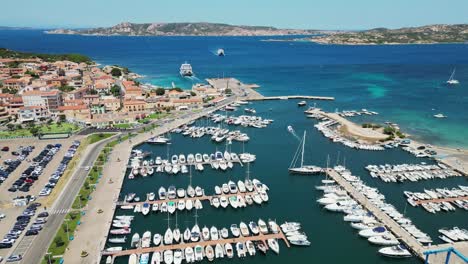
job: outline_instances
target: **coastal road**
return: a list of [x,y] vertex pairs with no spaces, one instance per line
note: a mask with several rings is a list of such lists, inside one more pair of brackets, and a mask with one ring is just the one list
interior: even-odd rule
[[57,231],[64,219],[66,214],[69,212],[73,202],[85,180],[88,174],[84,167],[93,165],[97,158],[100,152],[108,142],[114,140],[116,136],[114,136],[90,145],[84,152],[80,162],[69,181],[54,204],[53,208],[47,208],[50,214],[42,231],[36,237],[24,237],[17,245],[12,254],[19,254],[23,255],[23,260],[19,263],[40,263]]

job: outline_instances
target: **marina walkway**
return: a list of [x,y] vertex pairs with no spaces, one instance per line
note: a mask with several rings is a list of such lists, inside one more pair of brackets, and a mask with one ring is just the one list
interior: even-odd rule
[[465,197],[459,197],[443,198],[437,199],[421,200],[415,201],[415,204],[418,205],[428,203],[433,203],[450,202],[460,200],[468,200],[468,196],[463,196]]
[[130,205],[145,204],[143,203],[154,204],[159,204],[173,202],[184,201],[191,200],[193,201],[198,200],[203,201],[207,200],[211,201],[212,198],[217,197],[219,198],[224,197],[228,198],[234,196],[241,196],[243,199],[246,195],[250,195],[258,193],[254,191],[250,192],[232,194],[211,195],[207,195],[199,196],[173,199],[159,200],[148,201],[132,202],[125,202],[121,201],[116,204],[122,206]]
[[334,170],[329,168],[327,171],[328,176],[335,180],[336,182],[348,192],[350,196],[369,211],[384,225],[400,240],[404,242],[412,252],[420,258],[424,260],[423,250],[424,252],[424,247],[410,234],[405,230],[395,221],[376,206],[369,201],[370,200],[357,190],[337,172]]
[[320,100],[329,100],[331,101],[336,99],[333,97],[317,96],[297,95],[289,95],[287,96],[273,96],[267,97],[263,96],[259,97],[252,97],[247,100],[252,101],[271,100],[280,100],[299,99]]
[[133,254],[138,254],[149,253],[157,251],[162,252],[166,250],[172,250],[181,249],[183,250],[188,247],[192,247],[193,248],[198,245],[204,247],[209,245],[214,246],[217,244],[225,245],[227,243],[235,244],[238,242],[244,243],[247,241],[262,241],[268,246],[267,239],[280,239],[284,241],[287,247],[291,247],[284,233],[280,229],[280,232],[276,234],[263,234],[248,236],[244,237],[244,236],[237,237],[217,240],[201,241],[197,242],[183,243],[178,244],[164,245],[153,247],[132,249],[124,250],[116,252],[109,252],[103,251],[102,254],[105,255],[111,255],[113,258],[121,256],[127,256]]

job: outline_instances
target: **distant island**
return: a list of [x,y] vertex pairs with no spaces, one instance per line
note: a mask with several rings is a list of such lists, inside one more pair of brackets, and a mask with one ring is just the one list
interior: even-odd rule
[[245,26],[214,23],[206,23],[202,22],[198,23],[145,23],[141,24],[135,23],[126,22],[110,27],[105,27],[86,29],[58,29],[46,31],[49,34],[61,34],[84,35],[109,36],[271,36],[294,35],[308,35],[317,33],[317,30],[285,29],[279,29],[274,27],[260,26]]
[[449,43],[466,43],[468,40],[468,24],[449,25],[441,24],[439,25],[430,25],[418,27],[411,27],[396,29],[379,28],[363,31],[351,31],[333,32],[318,36],[314,36],[309,38],[295,39],[292,41],[307,40],[322,44],[357,45],[380,45],[385,44],[389,45],[394,44],[426,44]]

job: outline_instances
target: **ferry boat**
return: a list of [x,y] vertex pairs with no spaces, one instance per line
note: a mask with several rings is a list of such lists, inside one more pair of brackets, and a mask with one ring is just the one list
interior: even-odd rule
[[192,66],[186,62],[182,64],[180,68],[180,74],[182,77],[189,76],[193,76]]

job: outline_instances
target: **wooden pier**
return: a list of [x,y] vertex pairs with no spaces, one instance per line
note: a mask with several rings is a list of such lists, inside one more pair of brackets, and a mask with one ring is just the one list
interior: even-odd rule
[[[175,250],[179,249],[183,250],[188,247],[192,247],[199,246],[205,247],[209,245],[214,246],[218,244],[224,245],[228,243],[235,244],[239,242],[244,243],[247,241],[263,241],[268,248],[267,239],[280,239],[284,241],[287,247],[290,247],[290,244],[282,230],[280,228],[279,233],[263,234],[248,236],[242,236],[224,239],[203,241],[195,242],[183,243],[167,245],[162,245],[154,247],[128,249],[116,252],[111,252],[103,251],[102,255],[108,256],[109,254],[113,258],[121,256],[128,256],[132,254],[136,254],[140,255],[145,253],[158,252],[162,252],[168,250]],[[233,246],[235,249],[235,245]]]
[[437,199],[421,200],[415,201],[415,204],[418,205],[428,203],[437,203],[446,202],[450,202],[458,200],[468,200],[468,196],[464,196],[462,197],[457,197],[443,198]]
[[418,241],[408,232],[404,229],[394,220],[386,214],[379,208],[370,202],[362,193],[357,190],[337,172],[330,168],[326,170],[329,177],[335,180],[337,184],[338,184],[346,190],[350,196],[369,211],[384,225],[400,240],[404,242],[412,252],[420,258],[424,259],[423,253],[424,249],[423,245]]
[[297,95],[289,95],[287,96],[273,96],[267,97],[265,96],[253,97],[246,99],[249,101],[253,101],[272,100],[282,100],[297,99],[316,100],[325,100],[332,101],[336,99],[333,97],[317,96]]
[[134,205],[132,206],[139,204],[141,205],[145,203],[152,204],[159,204],[171,202],[185,201],[190,200],[194,201],[198,200],[203,201],[207,200],[211,201],[212,198],[219,197],[217,198],[226,197],[228,200],[230,197],[237,196],[235,197],[240,196],[244,199],[246,195],[250,195],[258,193],[259,192],[253,191],[251,192],[246,192],[242,193],[240,192],[233,194],[210,195],[207,195],[190,197],[171,199],[147,201],[133,202],[129,202],[123,201],[117,202],[117,205],[121,206]]

